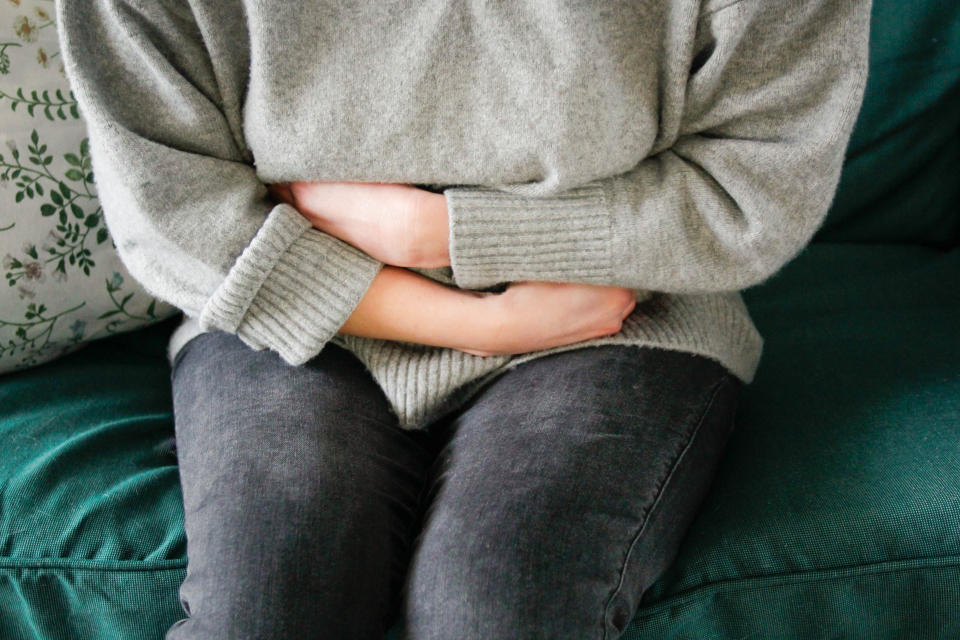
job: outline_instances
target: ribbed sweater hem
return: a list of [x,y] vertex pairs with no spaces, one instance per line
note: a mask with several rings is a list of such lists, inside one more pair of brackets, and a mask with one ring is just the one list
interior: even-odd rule
[[[476,393],[500,374],[533,359],[573,349],[612,344],[669,349],[701,355],[716,360],[745,384],[752,382],[762,354],[763,340],[751,319],[740,293],[736,291],[710,294],[657,294],[638,304],[617,334],[553,348],[509,356],[477,357],[458,350],[419,344],[359,337],[337,333],[329,341],[350,351],[365,365],[386,395],[396,416],[399,427],[408,430],[421,429],[461,407]],[[204,332],[195,320],[185,315],[184,320],[171,336],[168,347],[169,363],[173,364],[178,353],[188,341]]]

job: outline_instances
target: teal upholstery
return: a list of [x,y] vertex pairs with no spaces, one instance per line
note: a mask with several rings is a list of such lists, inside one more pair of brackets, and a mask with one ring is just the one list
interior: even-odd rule
[[[960,2],[875,0],[867,97],[849,147],[847,162],[830,215],[810,246],[770,280],[743,293],[766,344],[755,382],[744,389],[736,427],[719,474],[673,565],[646,595],[623,639],[844,638],[958,638],[960,590],[960,180]],[[56,361],[0,378],[0,638],[12,640],[157,640],[182,613],[176,594],[186,566],[180,487],[171,442],[173,427],[165,344],[177,317],[149,327],[98,341]],[[398,620],[389,637],[399,638],[403,621]]]
[[166,341],[177,321],[175,317],[149,327],[90,343],[74,354],[34,368],[0,377],[0,614],[0,638],[7,640],[136,640],[159,637],[182,614],[176,592],[185,575],[186,555],[181,494],[175,457],[171,452],[173,429],[168,367],[164,352]]
[[960,242],[960,181],[956,177],[960,168],[960,47],[960,3],[931,0],[874,0],[871,22],[869,74],[865,98],[850,141],[839,188],[825,223],[814,237],[813,242],[874,242],[896,244],[913,243],[944,248]]
[[911,245],[817,244],[788,266],[773,282],[744,296],[765,340],[765,363],[741,401],[736,429],[716,481],[673,566],[647,594],[624,640],[647,638],[863,638],[960,638],[960,275],[960,247],[945,251]]

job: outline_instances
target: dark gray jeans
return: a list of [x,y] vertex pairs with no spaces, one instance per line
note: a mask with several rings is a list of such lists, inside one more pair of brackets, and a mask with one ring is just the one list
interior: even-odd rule
[[459,410],[419,431],[400,430],[378,385],[352,353],[330,343],[310,362],[293,368],[271,350],[253,351],[232,334],[219,331],[198,335],[184,346],[171,370],[177,453],[184,500],[188,566],[179,594],[187,617],[170,627],[165,640],[381,640],[398,615],[403,615],[409,640],[617,639],[636,611],[642,594],[670,563],[709,486],[733,423],[741,382],[715,360],[683,352],[626,345],[584,347],[525,362],[495,378]]

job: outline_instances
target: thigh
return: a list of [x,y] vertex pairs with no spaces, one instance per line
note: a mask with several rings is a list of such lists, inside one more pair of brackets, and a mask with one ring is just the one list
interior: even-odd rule
[[616,638],[636,612],[641,595],[671,561],[706,492],[733,423],[740,382],[716,360],[684,352],[627,345],[605,345],[561,352],[519,364],[484,387],[463,409],[440,426],[444,441],[432,471],[421,530],[405,588],[405,611],[412,638],[457,637]]
[[347,351],[329,343],[315,359],[293,368],[272,351],[251,349],[231,333],[216,331],[199,335],[183,346],[171,370],[176,446],[183,497],[188,563],[187,574],[179,593],[188,617],[169,630],[167,640],[233,637],[310,638],[339,633],[339,637],[378,638],[388,622],[407,562],[423,479],[431,459],[420,434],[400,430],[380,389],[359,361]]

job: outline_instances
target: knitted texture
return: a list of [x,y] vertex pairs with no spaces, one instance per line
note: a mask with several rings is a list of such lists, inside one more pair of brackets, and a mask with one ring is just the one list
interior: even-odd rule
[[[738,292],[769,279],[804,248],[823,221],[833,199],[866,82],[871,0],[680,0],[662,3],[547,3],[536,0],[505,3],[292,3],[279,0],[72,0],[56,4],[65,68],[87,124],[104,215],[124,264],[149,292],[186,312],[167,349],[171,360],[189,339],[213,328],[234,333],[253,349],[272,349],[291,365],[304,364],[331,342],[352,350],[380,384],[404,429],[418,429],[459,406],[493,376],[525,361],[562,350],[614,343],[682,350],[715,358],[746,383],[752,382],[764,345]],[[481,290],[524,279],[614,285],[636,290],[638,305],[616,335],[521,355],[483,358],[452,349],[339,334],[383,263],[312,226],[297,210],[269,199],[264,183],[298,180],[391,182],[423,185],[445,193],[450,223],[450,267],[414,270],[453,287]]]

